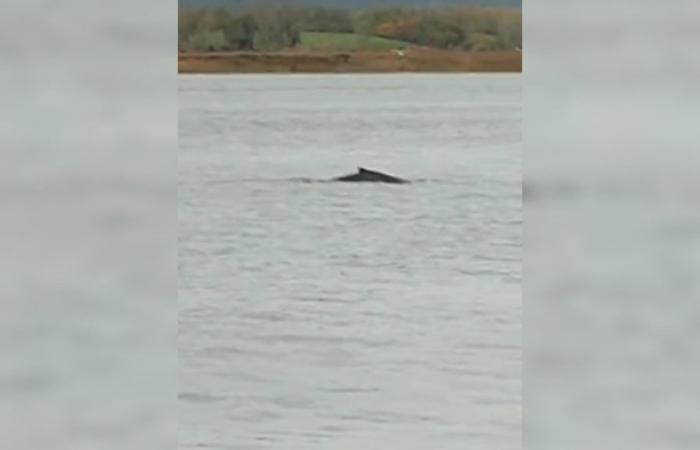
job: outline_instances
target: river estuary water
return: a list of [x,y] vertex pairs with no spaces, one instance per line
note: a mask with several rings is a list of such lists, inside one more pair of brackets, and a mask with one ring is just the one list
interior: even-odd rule
[[[521,226],[521,75],[390,75],[247,75],[179,76],[179,352],[180,358],[179,421],[181,449],[388,450],[508,450],[521,448]],[[415,181],[407,185],[321,182],[331,177],[353,172],[361,165]]]

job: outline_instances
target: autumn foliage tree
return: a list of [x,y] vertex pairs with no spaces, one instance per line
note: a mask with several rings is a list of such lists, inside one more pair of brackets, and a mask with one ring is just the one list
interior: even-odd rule
[[280,7],[262,7],[239,10],[184,10],[179,13],[179,46],[181,50],[234,50],[269,51],[292,48],[299,44],[301,32],[353,33],[361,35],[386,37],[415,45],[442,48],[475,50],[512,49],[522,46],[521,10],[471,7],[450,7],[419,9],[407,8],[377,8],[356,12],[318,7],[284,6]]

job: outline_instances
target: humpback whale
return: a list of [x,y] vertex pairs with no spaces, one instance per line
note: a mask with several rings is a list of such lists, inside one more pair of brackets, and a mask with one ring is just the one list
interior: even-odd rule
[[398,184],[409,183],[409,181],[380,172],[363,168],[364,167],[358,167],[358,171],[356,173],[334,178],[333,181],[350,182],[371,182],[394,183]]

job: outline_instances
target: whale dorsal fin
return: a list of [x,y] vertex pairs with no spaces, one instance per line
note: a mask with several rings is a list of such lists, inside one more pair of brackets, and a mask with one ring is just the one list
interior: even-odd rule
[[365,168],[361,167],[358,166],[358,172],[362,173],[368,171]]

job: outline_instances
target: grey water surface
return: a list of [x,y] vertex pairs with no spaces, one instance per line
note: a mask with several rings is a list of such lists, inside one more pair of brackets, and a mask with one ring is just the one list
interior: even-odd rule
[[[509,450],[521,448],[521,81],[519,75],[246,75],[180,76],[179,84],[179,408],[180,448],[247,449]],[[324,182],[331,177],[353,172],[361,165],[415,181],[407,185]]]

